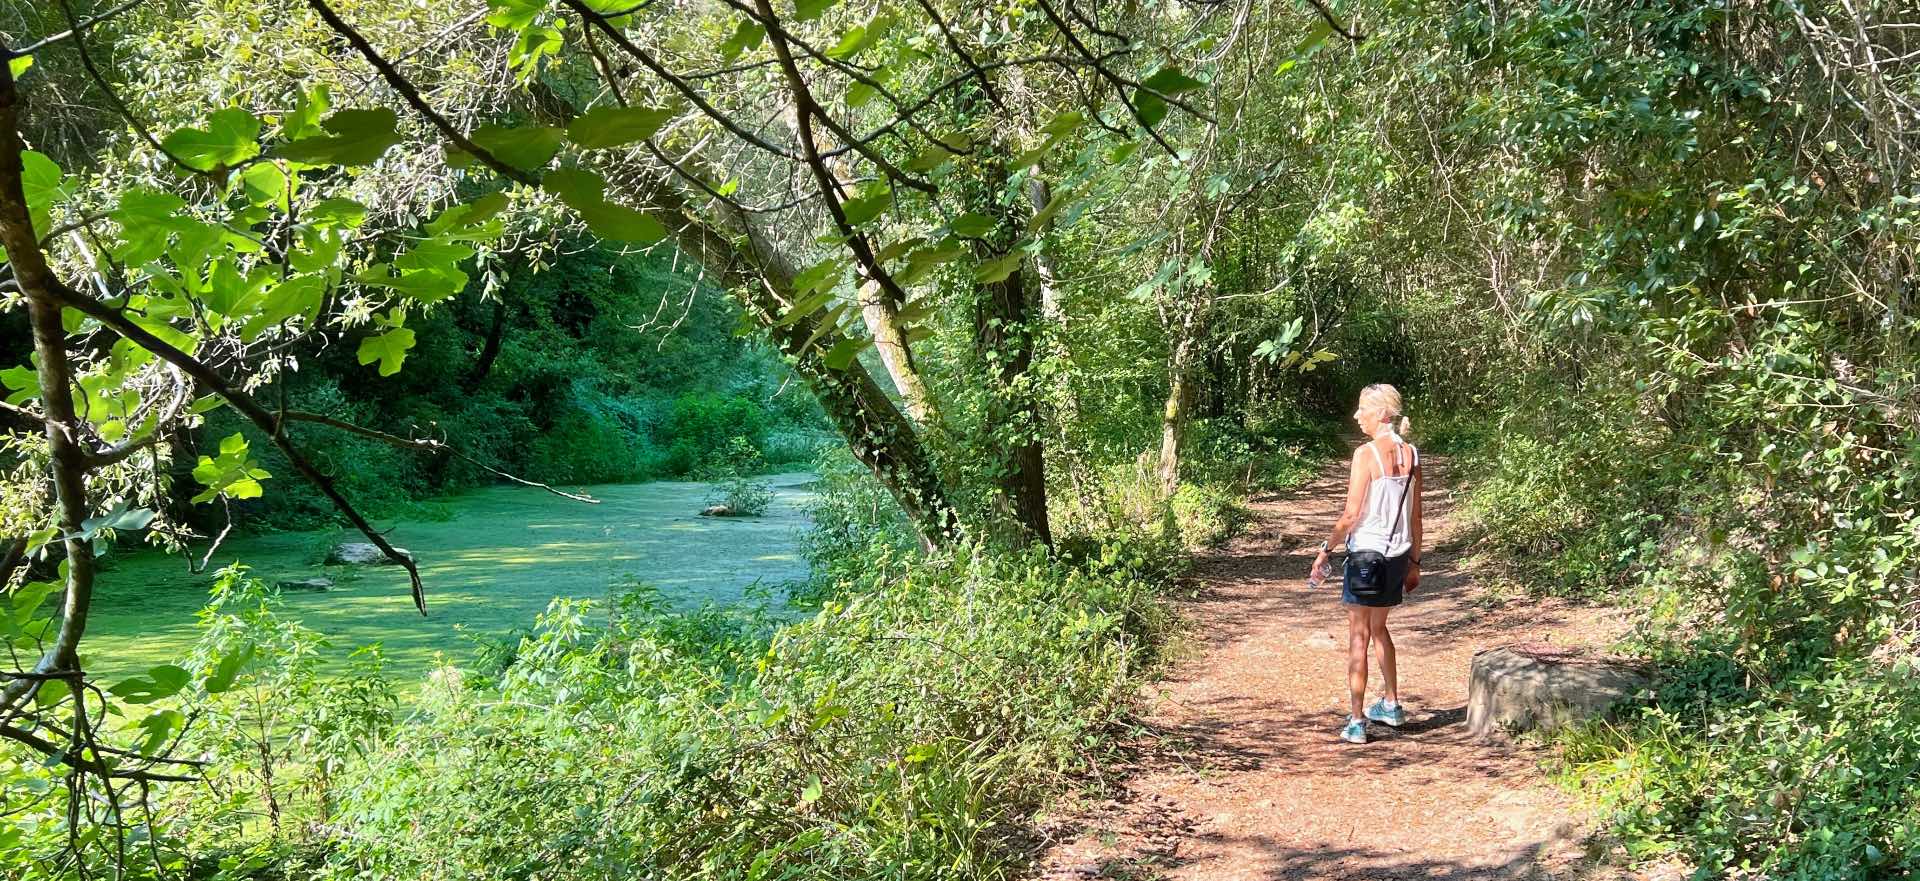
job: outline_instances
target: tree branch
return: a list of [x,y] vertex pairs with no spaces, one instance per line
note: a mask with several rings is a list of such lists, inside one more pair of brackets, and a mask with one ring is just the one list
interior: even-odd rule
[[384,80],[451,142],[503,177],[533,187],[540,186],[537,178],[504,162],[489,151],[476,144],[429,104],[414,86],[355,29],[342,20],[324,0],[307,0],[307,5],[319,15],[327,26],[349,42],[380,74]]
[[495,468],[468,455],[442,440],[433,438],[409,438],[369,428],[322,414],[303,411],[280,411],[276,414],[281,420],[304,422],[322,425],[398,447],[423,452],[448,454],[481,468],[501,478],[529,487],[541,489],[558,496],[590,504],[598,504],[599,500],[587,495],[567,492],[547,484],[519,477]]
[[66,39],[77,37],[84,30],[96,24],[117,16],[141,4],[145,0],[128,0],[118,6],[75,23],[70,22],[69,29],[43,38],[30,44],[12,49],[4,54],[10,59],[30,54],[39,49]]

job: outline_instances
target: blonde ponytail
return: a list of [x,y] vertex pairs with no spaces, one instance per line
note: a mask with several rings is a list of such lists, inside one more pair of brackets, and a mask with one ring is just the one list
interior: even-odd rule
[[1360,402],[1363,407],[1370,406],[1379,408],[1381,416],[1381,423],[1402,436],[1410,430],[1411,420],[1402,413],[1403,401],[1400,393],[1392,384],[1376,383],[1365,387],[1360,394]]

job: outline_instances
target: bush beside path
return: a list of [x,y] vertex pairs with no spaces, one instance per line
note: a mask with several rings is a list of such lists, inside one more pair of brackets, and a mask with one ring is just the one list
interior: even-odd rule
[[[1338,515],[1345,473],[1331,472],[1304,487],[1254,500],[1254,524],[1241,539],[1198,563],[1198,594],[1182,604],[1191,623],[1192,651],[1144,700],[1143,732],[1105,796],[1070,808],[1044,824],[1051,839],[1035,871],[1042,878],[1286,879],[1471,879],[1612,877],[1584,860],[1586,830],[1573,799],[1542,777],[1542,748],[1524,741],[1483,743],[1471,739],[1465,725],[1469,665],[1476,651],[1503,644],[1532,643],[1576,648],[1604,646],[1625,631],[1616,611],[1547,599],[1489,605],[1462,556],[1463,530],[1452,509],[1453,484],[1444,461],[1428,465],[1426,573],[1422,585],[1392,618],[1408,724],[1397,730],[1373,724],[1374,742],[1356,747],[1336,738],[1345,710],[1345,617],[1335,584],[1308,591],[1303,579],[1321,533]],[[1378,666],[1369,666],[1373,692],[1379,688]]]

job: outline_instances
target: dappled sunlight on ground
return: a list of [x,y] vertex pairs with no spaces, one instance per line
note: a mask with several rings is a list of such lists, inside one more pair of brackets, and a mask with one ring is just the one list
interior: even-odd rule
[[[798,473],[769,476],[776,495],[764,517],[700,518],[708,488],[702,483],[668,482],[587,487],[600,504],[592,506],[524,487],[491,487],[442,501],[454,515],[445,521],[382,523],[394,543],[415,553],[428,593],[429,615],[422,619],[411,606],[405,573],[398,567],[327,567],[318,564],[332,542],[364,540],[349,532],[284,533],[231,539],[219,548],[212,568],[238,561],[269,581],[328,576],[336,585],[326,593],[288,592],[283,597],[289,613],[330,637],[341,650],[379,641],[398,674],[424,671],[438,651],[461,658],[471,647],[464,633],[495,636],[526,626],[558,595],[601,600],[613,589],[640,581],[658,587],[665,598],[682,607],[742,601],[757,584],[770,589],[807,573],[796,546],[813,475]],[[125,672],[177,661],[196,638],[194,613],[205,603],[213,572],[191,575],[183,558],[144,551],[113,556],[103,577],[88,639],[94,668]]]
[[[1399,729],[1372,725],[1373,743],[1354,747],[1336,737],[1346,713],[1346,621],[1336,581],[1314,592],[1303,585],[1308,565],[1344,498],[1345,474],[1333,473],[1298,491],[1257,500],[1250,534],[1200,563],[1201,591],[1184,605],[1193,625],[1193,653],[1145,697],[1140,733],[1126,753],[1110,796],[1074,806],[1049,822],[1037,874],[1050,879],[1262,879],[1266,881],[1409,879],[1528,879],[1584,876],[1579,815],[1565,794],[1543,784],[1536,746],[1471,740],[1465,726],[1469,663],[1476,650],[1507,642],[1606,643],[1622,626],[1609,611],[1544,600],[1495,611],[1476,603],[1475,574],[1463,566],[1444,462],[1432,462],[1426,472],[1427,571],[1421,585],[1392,616],[1408,723]],[[1372,692],[1379,692],[1379,672],[1371,670]]]

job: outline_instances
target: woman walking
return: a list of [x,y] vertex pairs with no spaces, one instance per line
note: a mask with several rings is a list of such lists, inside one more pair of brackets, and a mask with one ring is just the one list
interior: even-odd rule
[[[1399,701],[1395,648],[1388,627],[1388,615],[1420,582],[1420,549],[1423,536],[1419,452],[1399,435],[1411,425],[1403,415],[1401,394],[1390,384],[1374,384],[1363,389],[1354,418],[1370,440],[1354,453],[1344,512],[1320,546],[1308,581],[1311,588],[1328,577],[1331,546],[1344,538],[1348,554],[1343,573],[1342,599],[1347,608],[1349,631],[1348,666],[1351,711],[1340,736],[1351,744],[1367,742],[1367,719],[1398,727],[1406,718]],[[1384,688],[1382,699],[1363,709],[1368,677],[1368,645],[1377,647]]]

